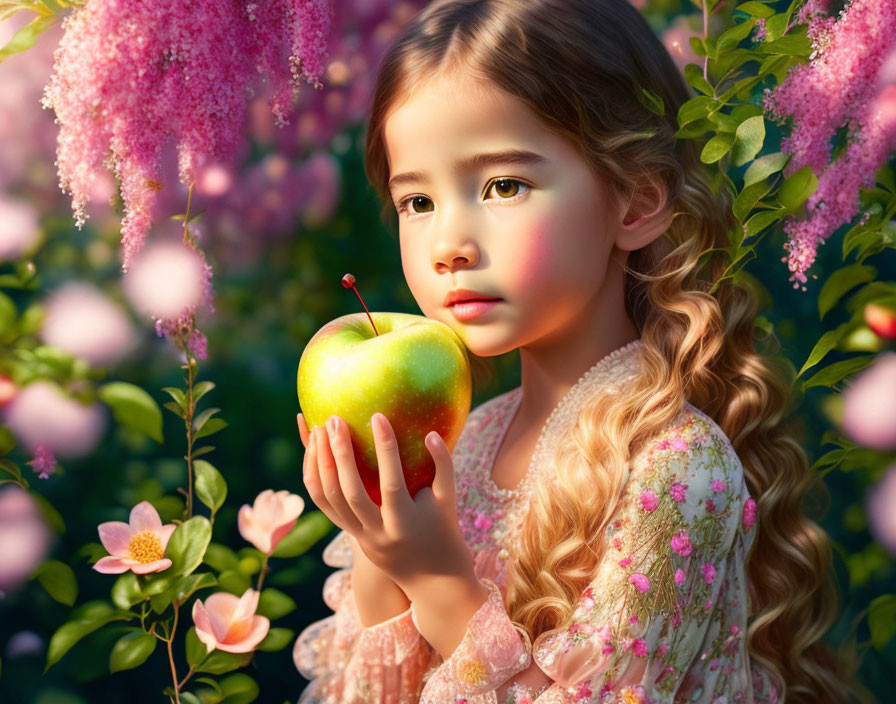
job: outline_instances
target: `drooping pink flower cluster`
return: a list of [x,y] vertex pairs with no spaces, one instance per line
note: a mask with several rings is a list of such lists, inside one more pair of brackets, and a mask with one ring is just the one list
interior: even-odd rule
[[35,450],[33,459],[26,463],[32,466],[33,470],[38,473],[40,479],[47,479],[55,470],[57,466],[57,461],[53,453],[52,448],[45,444],[39,444]]
[[[782,143],[782,151],[793,155],[785,170],[786,176],[808,165],[818,177],[818,186],[806,203],[807,219],[788,218],[783,226],[790,239],[784,248],[790,253],[781,260],[787,262],[795,289],[807,281],[806,272],[815,260],[817,249],[838,227],[850,221],[859,210],[859,190],[873,186],[875,173],[896,150],[896,110],[886,107],[891,99],[880,68],[896,48],[896,0],[852,0],[836,18],[826,15],[831,0],[810,0],[801,9],[797,19],[807,24],[813,50],[809,64],[795,66],[781,85],[766,94],[764,104],[769,115],[782,121],[788,116],[792,118],[792,132]],[[847,140],[846,148],[831,163],[832,139],[839,129],[845,129]]]
[[64,35],[56,51],[54,72],[44,94],[42,106],[54,109],[59,127],[57,162],[61,190],[70,194],[77,225],[81,228],[87,217],[85,208],[98,173],[109,166],[120,181],[125,214],[121,229],[125,270],[141,247],[152,222],[159,190],[165,187],[161,177],[161,148],[172,138],[178,146],[178,177],[183,184],[192,183],[206,164],[229,161],[239,143],[255,79],[260,74],[275,87],[270,105],[280,124],[286,122],[293,94],[305,79],[320,89],[332,13],[331,0],[275,0],[265,3],[252,2],[149,0],[136,3],[119,0],[92,0],[63,19]]

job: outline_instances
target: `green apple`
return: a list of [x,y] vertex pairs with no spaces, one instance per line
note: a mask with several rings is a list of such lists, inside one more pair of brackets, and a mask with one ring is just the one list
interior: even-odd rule
[[427,434],[434,430],[441,435],[449,449],[453,449],[469,414],[472,394],[471,374],[467,350],[459,336],[446,324],[423,316],[400,313],[374,312],[345,315],[328,323],[315,333],[303,351],[297,372],[297,389],[300,406],[309,428],[324,426],[330,416],[337,415],[349,425],[356,464],[367,493],[377,505],[381,505],[377,457],[370,419],[376,411],[386,416],[395,431],[407,487],[412,498],[421,487],[431,486],[435,475],[434,462],[424,443]]

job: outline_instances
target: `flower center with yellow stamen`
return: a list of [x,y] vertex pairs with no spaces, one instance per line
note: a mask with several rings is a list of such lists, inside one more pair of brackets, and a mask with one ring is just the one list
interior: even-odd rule
[[152,530],[143,530],[134,534],[130,539],[128,546],[128,558],[142,564],[147,564],[163,559],[164,553],[160,539]]
[[479,683],[484,679],[486,674],[484,664],[478,661],[473,660],[465,663],[461,666],[459,677],[464,684],[471,685],[475,685]]

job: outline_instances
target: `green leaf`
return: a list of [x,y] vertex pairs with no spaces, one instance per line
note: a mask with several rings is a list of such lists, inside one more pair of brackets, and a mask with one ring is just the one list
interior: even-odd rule
[[176,415],[181,418],[185,418],[186,413],[177,403],[173,402],[165,402],[163,405],[164,408],[170,410]]
[[877,269],[872,266],[853,264],[837,270],[829,277],[819,293],[818,300],[819,318],[823,319],[827,312],[850,290],[860,284],[874,280],[877,275]]
[[786,214],[781,210],[772,210],[757,213],[749,218],[744,226],[745,238],[752,237],[779,220]]
[[713,111],[718,104],[718,100],[705,96],[696,96],[683,103],[680,108],[677,116],[678,122],[681,127],[697,120],[705,118]]
[[294,527],[274,549],[272,556],[280,558],[292,558],[304,554],[314,545],[329,534],[333,527],[333,524],[322,511],[315,511],[299,517]]
[[114,416],[117,422],[126,427],[145,433],[158,442],[163,444],[161,410],[153,398],[143,389],[136,385],[124,382],[110,382],[99,389],[99,397],[112,408]]
[[779,203],[785,207],[789,213],[793,213],[802,206],[808,197],[815,191],[818,181],[811,167],[807,166],[802,168],[788,177],[776,193],[776,197]]
[[50,639],[47,654],[47,661],[44,673],[54,664],[60,660],[77,642],[90,633],[111,622],[136,618],[136,614],[115,608],[109,603],[101,601],[92,601],[84,604],[73,612],[73,618],[58,629]]
[[218,572],[223,572],[230,569],[236,569],[238,563],[238,559],[235,552],[230,548],[224,545],[216,543],[210,543],[206,551],[204,558],[204,562]]
[[51,16],[39,16],[35,18],[27,25],[19,30],[7,44],[0,51],[0,62],[12,55],[26,50],[33,46],[39,35],[56,22],[56,15]]
[[163,613],[174,600],[183,605],[192,594],[200,589],[216,586],[218,581],[212,573],[194,573],[180,580],[169,589],[151,597],[151,606],[154,611],[159,614]]
[[74,573],[70,566],[58,560],[48,560],[38,567],[32,574],[32,578],[37,578],[46,591],[57,601],[68,606],[73,606],[77,598],[78,592],[78,584]]
[[204,702],[196,695],[190,692],[184,691],[179,693],[181,704],[204,704]]
[[218,581],[219,589],[238,596],[242,596],[252,585],[249,579],[241,572],[237,569],[230,569],[219,574]]
[[219,650],[213,650],[197,667],[197,672],[207,672],[213,674],[221,674],[235,670],[248,665],[254,654],[254,650],[247,653],[231,653]]
[[836,347],[840,340],[847,330],[847,324],[843,324],[832,330],[828,331],[818,340],[806,361],[795,378],[799,378],[805,371],[814,366],[826,356],[830,351]]
[[744,175],[744,186],[746,187],[763,180],[773,173],[780,171],[790,159],[790,155],[782,152],[776,152],[776,153],[765,155],[753,161]]
[[227,494],[227,485],[221,473],[211,464],[203,460],[198,460],[194,462],[195,480],[195,488],[197,496],[203,503],[210,508],[213,515],[223,505]]
[[32,499],[39,507],[43,513],[45,518],[54,530],[61,535],[66,533],[66,527],[63,518],[56,508],[42,495],[36,492],[29,492]]
[[218,704],[249,704],[257,698],[260,690],[258,684],[250,677],[243,673],[234,673],[221,680],[220,686],[225,696]]
[[676,137],[688,139],[693,139],[702,136],[711,130],[715,130],[715,124],[710,120],[706,118],[701,119],[691,122],[679,129],[676,133]]
[[778,39],[771,41],[766,41],[756,49],[764,54],[808,57],[812,50],[811,41],[806,35],[793,35],[789,34]]
[[258,607],[255,613],[265,616],[271,620],[275,620],[291,612],[297,608],[296,602],[290,597],[281,591],[271,588],[267,588],[262,591],[259,600]]
[[193,438],[196,439],[213,434],[229,426],[229,424],[222,419],[216,418],[209,418],[203,425]]
[[704,95],[713,95],[714,91],[712,87],[704,77],[702,68],[695,64],[687,64],[684,69],[684,76],[688,84]]
[[18,483],[24,483],[24,479],[21,470],[17,464],[5,458],[0,458],[0,470],[8,474],[16,479]]
[[172,566],[147,581],[143,586],[142,590],[144,594],[151,595],[158,594],[172,587],[181,577],[189,575],[201,564],[207,547],[211,539],[211,525],[208,519],[203,516],[195,516],[177,527],[170,538],[164,555],[173,561]]
[[3,425],[0,425],[0,455],[7,455],[16,445],[16,438],[9,428]]
[[120,576],[113,585],[111,591],[111,597],[114,604],[122,609],[128,609],[132,606],[143,601],[146,597],[142,594],[136,573],[129,571]]
[[198,402],[205,394],[215,388],[215,384],[210,381],[203,381],[194,385],[193,394],[194,403]]
[[809,379],[803,382],[802,389],[806,390],[813,387],[818,386],[832,387],[847,376],[858,372],[870,366],[875,361],[875,355],[860,356],[833,364],[821,370]]
[[884,648],[896,635],[896,594],[886,594],[877,597],[871,602],[868,613],[868,622],[873,646],[880,653]]
[[701,161],[708,164],[718,162],[732,147],[735,139],[735,135],[731,133],[724,133],[716,135],[705,144],[700,156]]
[[174,387],[163,387],[162,390],[169,394],[177,405],[186,412],[188,405],[186,396],[181,389]]
[[732,161],[735,166],[739,166],[753,159],[762,148],[765,137],[765,119],[761,115],[748,118],[740,123],[736,131],[736,137],[732,152]]
[[744,222],[756,203],[771,190],[771,185],[766,181],[761,181],[750,185],[743,189],[735,199],[731,210],[739,222]]
[[204,454],[206,454],[215,450],[215,446],[204,446],[197,449],[192,450],[192,456],[194,459]]
[[658,115],[665,115],[665,108],[663,100],[660,96],[645,88],[642,88],[639,97],[640,102],[651,112]]
[[109,659],[109,668],[111,673],[135,668],[142,664],[152,653],[156,647],[157,637],[140,630],[125,635],[114,644]]
[[734,10],[743,12],[754,17],[763,18],[767,18],[775,14],[775,10],[760,2],[752,0],[754,1],[745,2],[735,7]]
[[198,637],[195,627],[191,627],[188,631],[185,638],[185,646],[187,663],[192,666],[197,664],[203,660],[207,654],[207,647]]
[[728,29],[719,36],[718,43],[718,47],[719,51],[725,51],[735,47],[750,34],[755,24],[755,19],[751,18]]
[[257,647],[257,650],[272,652],[279,651],[288,646],[293,639],[295,634],[293,630],[286,628],[270,628],[268,634]]

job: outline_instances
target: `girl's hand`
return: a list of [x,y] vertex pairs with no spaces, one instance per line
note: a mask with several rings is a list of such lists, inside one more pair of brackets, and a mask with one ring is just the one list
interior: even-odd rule
[[404,479],[396,438],[389,422],[382,414],[374,414],[372,425],[379,470],[382,507],[378,507],[368,496],[359,476],[346,423],[336,415],[328,421],[331,427],[319,426],[311,432],[303,468],[303,480],[313,501],[331,521],[351,535],[368,558],[389,576],[407,593],[423,578],[438,576],[468,576],[473,574],[472,554],[464,541],[457,518],[454,469],[450,451],[437,433],[432,433],[427,446],[434,460],[436,469],[433,485],[419,490],[415,498],[411,498]]

